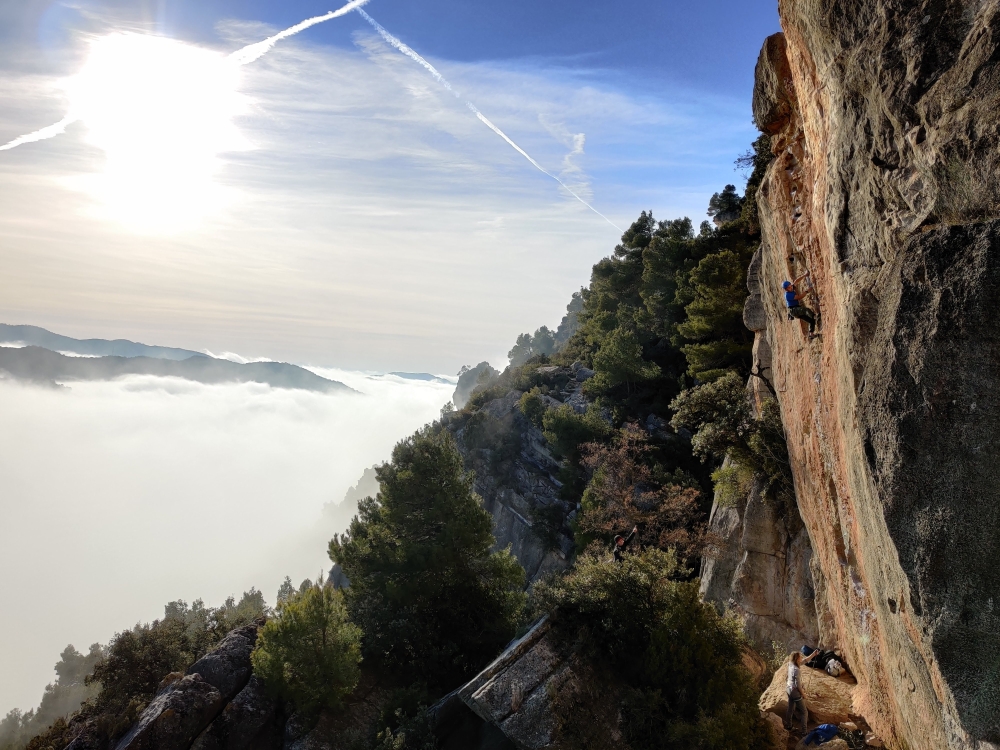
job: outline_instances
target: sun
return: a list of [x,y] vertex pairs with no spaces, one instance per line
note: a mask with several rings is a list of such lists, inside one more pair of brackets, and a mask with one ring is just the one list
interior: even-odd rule
[[100,201],[102,213],[140,230],[161,232],[185,228],[225,205],[228,195],[215,179],[221,165],[220,153],[250,148],[232,120],[247,109],[248,99],[239,92],[239,65],[214,51],[159,36],[130,33],[114,33],[93,39],[84,68],[67,83],[72,114],[86,126],[88,142],[102,150],[107,161],[103,173],[84,178],[85,189]]

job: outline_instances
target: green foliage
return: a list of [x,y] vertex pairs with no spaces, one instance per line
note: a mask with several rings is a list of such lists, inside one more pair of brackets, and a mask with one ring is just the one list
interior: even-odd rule
[[582,446],[609,436],[614,432],[611,427],[603,418],[599,407],[592,404],[584,415],[577,414],[571,406],[565,404],[554,409],[546,410],[543,416],[543,435],[557,456],[576,462],[580,458]]
[[[693,430],[692,447],[696,455],[719,460],[728,455],[730,461],[742,471],[760,475],[766,480],[765,494],[791,503],[794,493],[780,409],[773,399],[763,401],[760,417],[756,418],[748,400],[743,379],[734,371],[714,381],[688,390],[676,399],[673,405],[675,412],[672,423],[676,427]],[[728,477],[724,474],[719,477],[727,482]]]
[[720,507],[735,507],[742,498],[746,498],[750,490],[753,477],[753,472],[747,467],[738,463],[731,462],[725,463],[711,474],[712,481],[716,491],[715,497]]
[[771,148],[771,137],[766,134],[761,134],[753,143],[751,149],[739,157],[736,161],[737,166],[751,170],[747,183],[740,220],[750,234],[759,234],[760,230],[758,213],[757,194],[768,166],[774,157]]
[[[561,578],[537,584],[533,595],[537,607],[551,614],[556,631],[564,640],[575,641],[606,676],[608,692],[620,699],[621,725],[626,743],[633,748],[748,750],[766,747],[767,733],[760,720],[752,678],[740,662],[744,643],[738,622],[721,618],[713,607],[700,601],[697,582],[674,581],[677,570],[674,555],[654,549],[627,556],[621,564],[608,563],[593,555],[582,555],[574,569]],[[587,722],[586,712],[579,711],[576,720]]]
[[519,407],[521,411],[529,421],[537,428],[542,428],[543,424],[543,419],[546,409],[546,405],[540,397],[540,390],[536,387],[523,394],[519,402]]
[[381,492],[360,503],[359,512],[346,535],[335,537],[330,546],[330,555],[352,582],[345,595],[351,617],[364,631],[364,652],[375,664],[407,682],[422,680],[434,689],[450,689],[482,667],[513,636],[522,612],[524,572],[508,551],[492,553],[492,519],[472,489],[472,477],[464,472],[461,457],[447,433],[424,430],[396,444],[391,462],[377,468]]
[[687,277],[692,300],[685,308],[688,319],[677,327],[677,332],[691,343],[681,347],[689,364],[688,372],[693,378],[705,382],[721,376],[732,368],[746,375],[749,371],[753,334],[743,325],[743,310],[747,295],[746,280],[746,269],[749,259],[730,250],[722,250],[704,257]]
[[458,380],[452,401],[457,408],[461,408],[465,406],[476,389],[487,387],[499,374],[489,363],[484,361],[473,367],[463,366],[458,374]]
[[557,329],[553,336],[556,350],[562,349],[579,328],[579,314],[583,308],[583,298],[582,291],[572,293],[571,301],[567,305],[566,312]]
[[597,375],[586,383],[585,392],[593,394],[603,394],[619,386],[625,386],[627,392],[631,392],[634,385],[654,380],[660,373],[659,366],[644,359],[641,346],[634,331],[623,330],[619,328],[611,332],[602,342],[592,361]]
[[721,193],[714,193],[709,202],[707,214],[718,222],[723,223],[736,220],[740,217],[743,200],[738,194],[734,185],[726,185]]
[[259,634],[257,644],[251,656],[254,670],[272,692],[291,703],[307,716],[323,709],[337,709],[358,683],[359,674],[361,630],[349,621],[342,593],[332,587],[313,585],[303,592],[292,595],[280,605],[276,617],[268,621]]
[[508,358],[512,367],[518,367],[539,356],[547,356],[553,353],[556,347],[555,339],[551,331],[545,326],[541,326],[533,335],[525,333],[519,335],[514,346],[508,353]]
[[416,684],[406,688],[393,691],[383,707],[377,723],[378,730],[371,750],[437,750],[438,743],[427,714],[427,706],[432,700],[423,685]]
[[396,717],[396,728],[387,727],[377,734],[373,750],[438,750],[439,746],[437,739],[426,713],[422,712],[412,717],[406,716],[400,711]]

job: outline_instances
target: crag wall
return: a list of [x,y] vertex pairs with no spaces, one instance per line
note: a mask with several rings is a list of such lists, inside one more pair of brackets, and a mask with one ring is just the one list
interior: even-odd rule
[[[767,39],[757,66],[753,113],[759,127],[771,135],[774,158],[759,194],[763,239],[759,286],[768,324],[757,335],[772,354],[770,377],[779,398],[793,466],[799,510],[811,540],[818,626],[823,643],[841,646],[860,684],[857,710],[890,745],[922,750],[992,747],[1000,741],[1000,326],[1000,1],[781,0],[782,33]],[[807,302],[821,313],[821,336],[809,341],[802,323],[787,321],[779,284],[808,270],[819,298]]]

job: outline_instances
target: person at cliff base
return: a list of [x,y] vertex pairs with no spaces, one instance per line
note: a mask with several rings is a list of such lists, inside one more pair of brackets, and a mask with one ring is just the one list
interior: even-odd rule
[[787,679],[786,683],[787,705],[784,723],[785,729],[791,730],[795,715],[800,712],[802,716],[801,722],[802,730],[806,730],[808,722],[808,710],[805,704],[800,687],[800,668],[805,659],[804,655],[800,652],[793,652],[790,656],[787,669]]
[[615,562],[621,562],[626,548],[633,540],[637,533],[637,526],[634,526],[630,534],[626,537],[617,534],[614,539],[614,548],[613,553]]
[[804,321],[808,324],[810,337],[815,335],[816,320],[814,312],[800,303],[809,292],[797,292],[796,285],[804,279],[809,274],[804,274],[793,281],[784,281],[782,285],[784,291],[785,301],[790,316]]

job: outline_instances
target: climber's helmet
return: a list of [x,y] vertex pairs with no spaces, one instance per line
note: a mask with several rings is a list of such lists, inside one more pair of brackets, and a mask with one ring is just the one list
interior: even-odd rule
[[624,543],[624,538],[620,535],[616,535],[614,539],[614,542],[616,546],[622,546]]
[[787,280],[783,282],[782,287],[783,289],[787,290],[791,288],[793,286],[791,282]]

